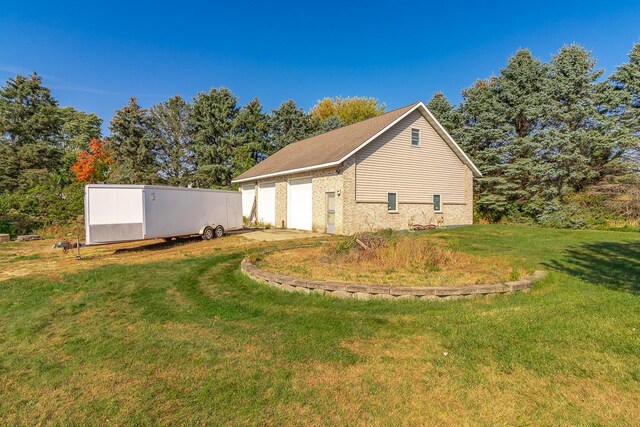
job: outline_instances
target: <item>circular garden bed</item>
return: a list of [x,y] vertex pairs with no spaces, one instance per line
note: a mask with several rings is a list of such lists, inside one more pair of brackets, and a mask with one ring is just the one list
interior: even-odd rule
[[277,252],[251,256],[242,262],[242,271],[253,278],[285,290],[306,292],[327,293],[335,296],[368,299],[372,297],[384,298],[407,297],[433,299],[512,292],[529,289],[532,283],[544,276],[544,272],[538,271],[532,273],[512,267],[506,260],[468,254],[457,249],[456,244],[430,233],[403,234],[390,232],[385,232],[335,239],[319,246],[287,249]]

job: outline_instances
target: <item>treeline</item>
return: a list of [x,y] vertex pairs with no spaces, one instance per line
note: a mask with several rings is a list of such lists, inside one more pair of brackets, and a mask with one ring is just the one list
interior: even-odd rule
[[[384,113],[386,106],[373,98],[324,98],[307,113],[290,99],[268,113],[256,98],[243,106],[227,88],[215,88],[187,100],[178,95],[145,109],[134,99],[115,113],[108,126],[111,134],[105,138],[101,133],[102,119],[69,107],[61,108],[36,74],[9,79],[0,90],[0,232],[23,233],[44,225],[72,220],[82,213],[82,187],[86,182],[138,183],[217,188],[230,187],[231,179],[289,143]],[[427,105],[485,175],[476,182],[476,213],[481,221],[527,221],[562,227],[609,224],[616,221],[639,224],[640,218],[640,184],[639,173],[640,129],[640,44],[634,45],[627,61],[606,78],[589,52],[576,44],[563,47],[548,63],[538,60],[527,49],[519,50],[496,76],[480,80],[462,92],[463,102],[454,106],[440,93],[436,93]]]
[[640,181],[638,177],[640,140],[640,44],[636,44],[629,55],[629,62],[622,65],[607,78],[603,78],[603,71],[596,68],[596,61],[587,50],[577,45],[564,46],[546,63],[534,57],[528,49],[519,50],[495,76],[477,81],[473,86],[462,91],[463,100],[459,106],[452,106],[441,93],[436,93],[427,106],[462,146],[484,175],[476,184],[476,208],[479,216],[491,221],[507,220],[532,221],[552,226],[575,227],[591,224],[603,224],[617,220],[639,223],[640,219]]
[[109,125],[110,135],[105,138],[101,135],[102,121],[95,115],[81,112],[69,107],[61,108],[37,74],[9,79],[0,90],[0,232],[23,233],[45,225],[72,220],[83,212],[83,185],[92,182],[135,184],[160,184],[209,188],[228,188],[231,184],[231,179],[286,145],[290,143],[380,114],[386,107],[373,98],[324,98],[308,113],[289,100],[267,114],[257,98],[242,106],[228,88],[216,88],[198,94],[190,102],[176,95],[145,110],[134,97],[122,108],[116,111]]

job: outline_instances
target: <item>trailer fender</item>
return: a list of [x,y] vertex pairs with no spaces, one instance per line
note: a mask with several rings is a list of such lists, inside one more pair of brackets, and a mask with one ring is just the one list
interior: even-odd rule
[[199,230],[198,234],[201,235],[204,233],[205,228],[210,227],[215,230],[215,229],[217,226],[217,224],[213,223],[215,224],[206,224],[202,226]]

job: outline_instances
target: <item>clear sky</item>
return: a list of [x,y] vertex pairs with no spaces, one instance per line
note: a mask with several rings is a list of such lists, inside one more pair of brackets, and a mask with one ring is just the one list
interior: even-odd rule
[[324,96],[374,96],[393,108],[419,100],[427,101],[438,89],[455,102],[460,102],[460,91],[478,79],[498,72],[517,48],[526,47],[545,62],[564,44],[575,42],[589,48],[607,74],[625,61],[633,43],[640,41],[640,1],[591,1],[429,2],[303,2],[201,2],[129,1],[77,2],[0,0],[0,77],[3,81],[17,73],[39,72],[61,105],[97,113],[107,124],[115,110],[125,105],[129,96],[136,96],[145,107],[176,94],[189,98],[212,87],[228,86],[244,103],[257,96],[268,110],[291,98],[306,110]]

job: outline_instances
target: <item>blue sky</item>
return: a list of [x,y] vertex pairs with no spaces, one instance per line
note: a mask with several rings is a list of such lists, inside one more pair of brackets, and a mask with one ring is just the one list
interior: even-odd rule
[[98,114],[107,124],[115,110],[123,106],[134,95],[145,107],[177,94],[190,98],[198,92],[221,86],[229,87],[244,103],[257,96],[268,110],[291,98],[307,110],[319,99],[326,96],[374,96],[393,108],[419,100],[427,101],[434,91],[443,91],[452,101],[459,102],[461,89],[498,71],[518,48],[526,47],[545,62],[564,44],[575,42],[589,48],[607,74],[625,61],[633,43],[640,41],[640,2],[573,1],[569,2],[374,2],[261,2],[254,4],[246,2],[100,2],[0,1],[0,77],[3,81],[17,73],[39,72],[61,104]]

